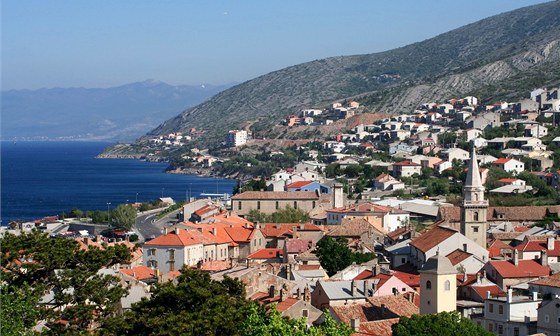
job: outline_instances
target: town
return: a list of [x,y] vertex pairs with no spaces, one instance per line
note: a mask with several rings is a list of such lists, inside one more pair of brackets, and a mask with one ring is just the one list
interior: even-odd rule
[[[522,101],[483,104],[473,95],[440,103],[426,103],[410,113],[380,117],[370,124],[361,123],[324,139],[313,138],[290,149],[267,153],[282,158],[287,150],[300,152],[293,165],[242,182],[232,197],[187,199],[162,219],[149,224],[159,233],[150,237],[139,230],[138,223],[118,237],[101,236],[103,226],[56,218],[18,224],[2,232],[4,237],[37,231],[77,241],[81,250],[126,246],[132,258],[103,270],[129,291],[120,300],[120,312],[130,311],[137,302],[151,298],[156,284],[176,283],[187,269],[205,273],[216,283],[233,278],[245,285],[245,298],[275,310],[283,317],[302,320],[309,326],[318,325],[329,319],[349,326],[355,335],[391,335],[401,318],[453,312],[495,335],[560,334],[560,193],[560,89],[535,89]],[[358,100],[334,103],[326,109],[304,108],[299,115],[289,115],[277,127],[326,127],[364,113]],[[197,129],[188,134],[168,134],[148,140],[155,148],[182,147],[196,137]],[[193,150],[184,159],[200,169],[226,163],[229,159],[212,155],[206,150]],[[222,146],[234,151],[259,141],[247,130],[230,130]],[[14,264],[2,268],[23,271],[33,260],[14,259]],[[46,306],[57,293],[48,293],[41,300]],[[155,209],[137,213],[144,218],[161,210]],[[168,208],[176,200],[162,199]]]

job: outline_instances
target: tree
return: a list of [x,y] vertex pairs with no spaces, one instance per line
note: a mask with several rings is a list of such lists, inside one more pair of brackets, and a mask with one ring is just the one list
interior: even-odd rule
[[352,330],[345,324],[337,324],[328,312],[324,313],[325,318],[324,322],[318,326],[307,327],[304,319],[295,320],[293,319],[283,318],[274,306],[270,309],[252,304],[250,308],[250,313],[245,320],[242,326],[241,334],[249,336],[266,336],[270,335],[287,336],[348,336],[352,334]]
[[371,253],[354,253],[349,249],[347,240],[341,236],[334,239],[330,236],[326,236],[317,243],[316,253],[319,258],[322,267],[326,270],[328,275],[330,276],[354,263],[352,262],[361,263],[366,262],[375,258],[375,254]]
[[111,218],[112,221],[116,227],[120,227],[129,230],[133,227],[134,223],[135,225],[137,211],[132,205],[126,204],[121,204],[116,208],[112,211]]
[[240,328],[250,311],[250,303],[245,297],[245,287],[240,281],[225,277],[223,281],[216,281],[211,279],[209,274],[204,272],[187,268],[183,268],[176,285],[170,282],[156,285],[150,300],[145,299],[134,305],[131,311],[122,318],[120,323],[114,323],[111,333],[117,335],[127,334],[132,335],[240,335]]
[[424,315],[414,315],[410,318],[406,317],[401,317],[398,323],[392,326],[393,336],[429,336],[427,335],[456,336],[474,335],[481,336],[490,336],[494,334],[475,324],[470,320],[459,315],[459,312],[443,312],[438,314]]
[[285,208],[271,214],[266,214],[254,209],[249,212],[247,216],[247,219],[252,222],[259,222],[282,223],[292,223],[307,222],[309,219],[309,215],[304,211],[300,209],[295,209],[287,205]]
[[[107,318],[115,314],[120,304],[120,300],[128,291],[120,285],[119,279],[113,276],[97,274],[99,269],[130,260],[130,251],[125,245],[119,244],[104,249],[94,248],[82,250],[76,241],[59,237],[51,238],[37,231],[17,236],[8,233],[0,239],[2,248],[1,257],[2,280],[0,287],[2,305],[2,335],[17,335],[29,333],[31,328],[40,320],[45,320],[53,334],[70,334],[91,330],[92,326],[102,325]],[[45,295],[52,297],[47,303],[38,304]],[[69,322],[65,327],[54,322],[62,319]]]

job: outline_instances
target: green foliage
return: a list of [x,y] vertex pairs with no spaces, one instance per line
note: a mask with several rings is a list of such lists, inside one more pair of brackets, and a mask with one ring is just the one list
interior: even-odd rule
[[172,212],[182,208],[184,204],[184,202],[176,202],[176,203],[169,206],[157,214],[157,218],[159,219]]
[[472,336],[490,336],[494,334],[475,324],[470,320],[461,316],[458,312],[443,312],[438,314],[424,315],[414,315],[410,318],[406,317],[401,317],[398,323],[392,326],[393,336],[463,336],[467,335]]
[[220,282],[211,279],[208,273],[190,269],[184,268],[181,276],[177,279],[177,286],[172,283],[158,284],[153,291],[151,299],[142,301],[133,306],[133,310],[125,315],[122,322],[113,324],[111,334],[120,335],[126,334],[133,335],[240,335],[241,324],[246,318],[250,311],[250,303],[245,298],[245,292],[244,285],[239,281],[226,277]]
[[255,191],[266,190],[267,188],[266,181],[263,177],[259,179],[254,179],[250,180],[241,188],[241,192],[250,191]]
[[328,275],[331,276],[352,264],[353,262],[360,263],[366,262],[375,258],[375,254],[371,253],[354,253],[349,249],[347,240],[342,237],[338,237],[335,239],[329,236],[324,236],[317,244],[316,254],[319,258],[322,267],[326,270]]
[[426,194],[429,196],[434,196],[445,195],[449,194],[450,190],[449,180],[447,179],[439,179],[431,178],[427,180]]
[[309,219],[309,215],[304,211],[300,209],[295,209],[287,205],[284,209],[279,209],[278,211],[271,214],[266,214],[259,211],[255,209],[251,210],[247,215],[247,219],[252,222],[275,223],[292,223],[307,222]]
[[278,311],[274,308],[268,310],[253,303],[250,308],[250,312],[243,323],[241,335],[248,336],[267,336],[271,335],[286,336],[348,336],[352,334],[352,330],[345,324],[337,324],[327,311],[325,314],[325,321],[318,326],[307,327],[304,319],[295,320],[282,317]]
[[132,228],[135,223],[136,219],[137,210],[132,205],[128,204],[121,204],[116,208],[112,211],[111,220],[113,226],[123,228],[129,230]]
[[[121,297],[127,293],[126,289],[120,286],[120,280],[114,276],[97,274],[97,270],[130,260],[130,252],[125,245],[115,245],[104,249],[94,248],[82,251],[76,241],[59,237],[51,238],[37,231],[18,236],[7,234],[1,238],[2,251],[1,255],[2,281],[0,285],[2,306],[2,334],[11,335],[27,334],[38,321],[44,319],[54,335],[73,334],[85,331],[93,325],[102,324],[106,318],[115,314],[119,307]],[[40,305],[38,300],[50,292],[53,296],[49,303]],[[63,327],[53,322],[62,319],[68,320],[68,325]]]

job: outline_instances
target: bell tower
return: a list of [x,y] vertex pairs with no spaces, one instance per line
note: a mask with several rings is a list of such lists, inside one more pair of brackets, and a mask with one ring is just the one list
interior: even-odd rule
[[460,232],[465,236],[478,244],[486,249],[486,235],[488,228],[487,220],[488,202],[484,197],[485,188],[482,184],[475,149],[473,146],[466,179],[463,189],[463,202],[461,206],[461,217]]

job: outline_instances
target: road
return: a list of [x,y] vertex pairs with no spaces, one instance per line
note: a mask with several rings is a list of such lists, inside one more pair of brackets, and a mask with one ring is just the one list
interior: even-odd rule
[[140,241],[144,241],[148,239],[156,237],[162,234],[164,226],[169,226],[173,223],[177,222],[177,213],[182,210],[181,208],[167,214],[159,220],[156,220],[157,212],[153,212],[149,213],[141,214],[137,216],[134,230],[139,234]]

